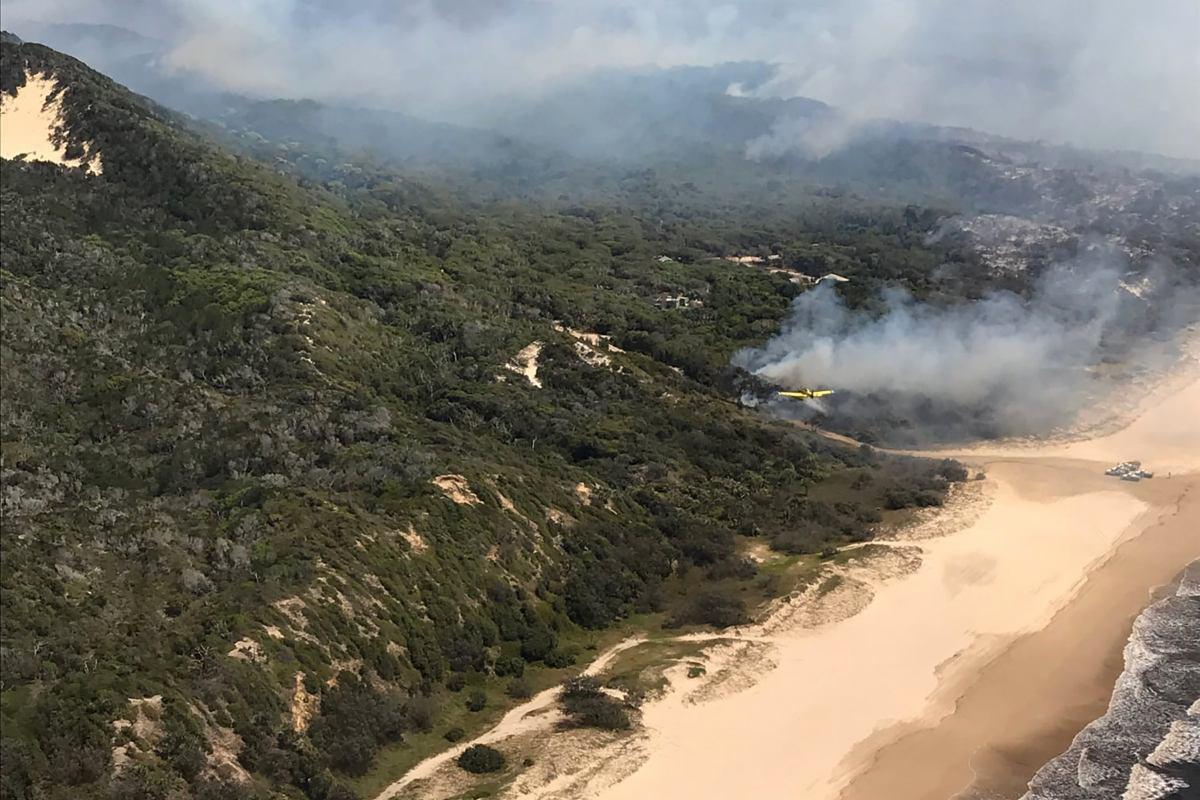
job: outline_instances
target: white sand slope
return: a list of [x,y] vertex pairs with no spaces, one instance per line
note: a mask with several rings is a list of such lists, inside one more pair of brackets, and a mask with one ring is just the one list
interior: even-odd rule
[[543,344],[539,341],[534,341],[519,351],[511,362],[506,365],[509,370],[523,376],[532,387],[542,388],[542,383],[538,376],[539,364],[539,357]]
[[102,173],[102,163],[99,155],[92,146],[86,147],[90,157],[83,159],[71,159],[66,156],[65,145],[54,142],[65,132],[62,116],[61,96],[54,94],[59,85],[52,76],[27,73],[25,85],[14,95],[4,94],[0,99],[0,156],[6,159],[21,157],[31,161],[46,161],[68,167],[81,167],[93,174]]

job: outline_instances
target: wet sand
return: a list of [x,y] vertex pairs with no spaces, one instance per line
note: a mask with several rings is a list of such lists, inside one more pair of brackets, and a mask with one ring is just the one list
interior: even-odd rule
[[1081,728],[1104,713],[1115,681],[1122,669],[1121,653],[1135,618],[1152,600],[1152,588],[1172,583],[1183,565],[1200,556],[1200,479],[1193,477],[1165,480],[1153,488],[1158,500],[1147,513],[1155,522],[1141,535],[1123,544],[1112,558],[1090,575],[1079,594],[1042,630],[1019,638],[972,676],[942,688],[930,706],[951,705],[950,714],[934,722],[903,724],[882,732],[858,746],[846,765],[852,773],[861,771],[841,800],[980,798],[1020,798],[1035,771],[1066,748]]

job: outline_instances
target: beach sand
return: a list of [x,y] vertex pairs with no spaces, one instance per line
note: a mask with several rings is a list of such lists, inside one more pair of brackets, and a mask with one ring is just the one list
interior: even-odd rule
[[1122,664],[1121,654],[1135,617],[1151,602],[1154,589],[1171,583],[1185,564],[1200,556],[1200,478],[1194,475],[1165,480],[1142,493],[1151,505],[1133,527],[1145,531],[1121,545],[1112,557],[1090,574],[1078,594],[1041,629],[1012,641],[993,658],[956,680],[945,681],[918,720],[893,726],[860,743],[843,765],[843,772],[856,776],[841,800],[875,800],[879,798],[1015,798],[1022,795],[1030,778],[1042,764],[1065,750],[1081,727],[1103,714]]
[[[783,797],[864,799],[949,798],[975,783],[1016,797],[1040,763],[1064,749],[1079,728],[1102,711],[1120,665],[1120,652],[1133,617],[1150,601],[1150,590],[1168,581],[1200,552],[1200,474],[1200,383],[1192,382],[1151,407],[1126,428],[1097,440],[963,454],[988,472],[990,502],[974,522],[954,534],[915,542],[923,550],[919,569],[872,585],[873,600],[856,615],[818,628],[780,628],[768,635],[776,666],[741,691],[694,704],[671,695],[647,706],[640,766],[615,784],[580,787],[575,796],[619,800],[650,797],[725,798]],[[1163,477],[1131,484],[1102,475],[1113,461],[1138,458]],[[521,798],[550,797],[527,787]]]
[[1157,472],[1158,478],[1131,485],[1130,491],[1149,505],[1115,553],[1091,574],[1076,596],[1043,628],[1018,639],[973,674],[943,685],[922,719],[885,730],[859,745],[842,767],[856,776],[841,800],[862,800],[883,796],[898,798],[1017,798],[1025,791],[1027,781],[1043,763],[1065,750],[1078,730],[1103,713],[1122,664],[1121,653],[1136,615],[1151,602],[1153,591],[1171,583],[1186,564],[1200,556],[1200,380],[1169,386],[1166,396],[1127,426],[1110,435],[1086,441],[974,452],[971,460],[1023,459],[1050,464],[1054,456],[1069,456],[1102,465],[1137,457]]
[[[986,471],[987,480],[963,486],[957,502],[844,571],[844,582],[826,597],[813,593],[783,602],[763,624],[720,633],[723,643],[712,649],[708,679],[690,682],[682,668],[669,670],[670,691],[643,707],[643,728],[636,736],[610,739],[550,732],[552,691],[515,710],[481,740],[535,755],[535,765],[499,795],[524,800],[636,800],[653,797],[723,800],[731,798],[792,797],[808,800],[879,800],[1018,797],[1034,770],[1065,748],[1080,727],[1103,712],[1121,663],[1121,650],[1134,617],[1200,550],[1200,381],[1165,387],[1127,427],[1097,439],[1064,443],[980,447],[959,457]],[[424,763],[384,794],[422,798],[455,796],[463,789],[448,762],[454,750]],[[1112,462],[1138,458],[1159,477],[1133,484],[1102,475]],[[752,644],[756,659],[740,659],[737,640]]]

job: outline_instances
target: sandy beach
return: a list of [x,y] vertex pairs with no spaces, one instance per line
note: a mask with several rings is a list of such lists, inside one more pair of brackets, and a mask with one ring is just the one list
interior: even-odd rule
[[[819,798],[948,798],[977,781],[1016,797],[1041,761],[1063,750],[1079,727],[1102,711],[1120,662],[1120,651],[1133,617],[1149,602],[1151,589],[1167,582],[1200,552],[1200,474],[1200,383],[1194,381],[1163,398],[1123,430],[1097,440],[963,455],[989,472],[990,504],[971,525],[951,535],[921,542],[923,564],[913,573],[875,587],[874,599],[861,613],[841,622],[809,630],[782,631],[775,638],[777,667],[744,692],[702,704],[659,703],[647,708],[645,722],[651,732],[644,764],[627,779],[592,796],[609,800],[655,796],[710,798],[777,796]],[[1103,475],[1104,467],[1124,458],[1139,458],[1163,477],[1128,484]]]
[[[724,633],[709,655],[709,680],[692,682],[681,669],[668,670],[672,688],[644,707],[642,732],[622,739],[550,733],[552,691],[515,710],[480,740],[538,755],[537,764],[500,795],[523,800],[639,800],[646,797],[686,797],[692,800],[799,796],[809,800],[1016,798],[1040,764],[1063,750],[1081,727],[1104,710],[1132,619],[1200,550],[1200,380],[1166,385],[1126,427],[1099,438],[1062,443],[981,447],[957,456],[986,472],[987,479],[964,486],[957,503],[874,549],[882,554],[845,569],[842,585],[825,597],[801,596],[784,603],[762,624]],[[383,796],[440,797],[456,785],[448,765],[453,750],[418,766]],[[1115,461],[1137,458],[1159,474],[1151,481],[1125,482],[1102,474]]]

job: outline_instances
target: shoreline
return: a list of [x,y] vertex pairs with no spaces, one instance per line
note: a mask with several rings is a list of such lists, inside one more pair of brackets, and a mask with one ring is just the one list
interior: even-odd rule
[[[866,741],[895,724],[944,716],[949,710],[930,705],[941,687],[961,682],[1002,653],[1017,638],[1045,627],[1076,596],[1085,582],[1135,530],[1150,506],[1085,462],[1014,458],[988,462],[993,499],[976,520],[949,535],[896,542],[920,547],[922,564],[911,572],[872,583],[870,601],[846,619],[809,629],[783,629],[775,639],[777,667],[735,696],[717,698],[700,705],[652,704],[647,709],[648,751],[641,767],[614,786],[578,795],[603,800],[627,800],[673,792],[702,800],[741,796],[801,796],[809,800],[835,800],[855,776],[843,764]],[[1084,532],[1075,522],[1090,518],[1095,525]],[[1069,475],[1055,483],[1053,475],[1061,470]],[[535,792],[520,796],[531,799],[543,796]]]
[[[1017,637],[970,674],[944,685],[931,705],[951,708],[937,719],[894,726],[859,744],[843,767],[853,778],[838,800],[871,800],[886,786],[888,798],[946,797],[961,800],[1020,797],[1036,770],[1067,749],[1081,728],[1103,714],[1123,665],[1122,653],[1137,616],[1165,589],[1178,581],[1187,564],[1200,557],[1200,541],[1194,534],[1195,519],[1200,519],[1200,476],[1170,479],[1184,487],[1176,510],[1152,506],[1138,533],[1125,538],[1108,559],[1091,572],[1079,590],[1042,629]],[[940,764],[936,772],[923,768],[932,763]]]

